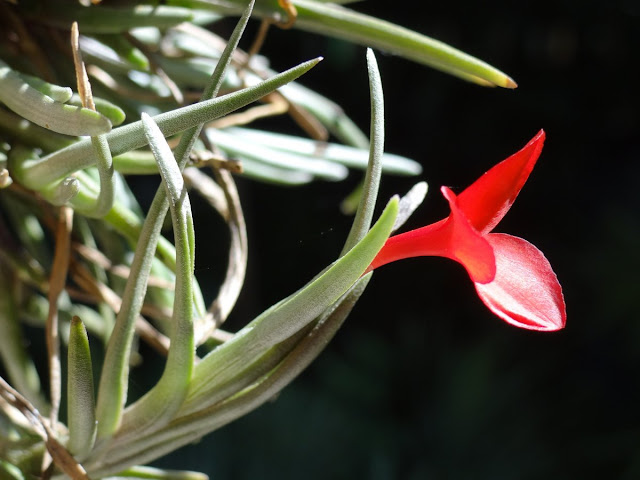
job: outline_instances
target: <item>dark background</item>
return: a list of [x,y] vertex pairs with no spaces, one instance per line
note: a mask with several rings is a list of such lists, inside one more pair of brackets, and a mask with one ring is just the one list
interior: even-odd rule
[[[443,40],[502,69],[519,83],[518,90],[485,89],[402,59],[377,51],[386,97],[387,150],[421,161],[431,192],[406,227],[416,227],[442,218],[448,210],[438,188],[444,184],[460,191],[490,167],[521,147],[542,127],[548,139],[538,165],[509,214],[496,229],[528,239],[546,253],[563,286],[569,316],[565,331],[545,334],[516,329],[496,318],[483,306],[463,269],[451,261],[427,257],[382,268],[327,351],[273,402],[156,464],[207,472],[212,479],[303,478],[439,479],[640,478],[640,424],[638,382],[640,355],[639,281],[640,197],[637,180],[640,169],[638,80],[635,70],[640,44],[640,3],[634,1],[594,2],[394,2],[370,0],[350,6]],[[239,179],[250,237],[249,276],[231,326],[239,326],[302,285],[338,255],[350,223],[337,207],[362,176],[355,171],[346,182],[285,189]],[[279,70],[320,54],[327,59],[303,79],[303,83],[338,101],[363,129],[368,129],[369,103],[364,48],[306,33],[272,30],[263,51]],[[380,201],[411,188],[415,179],[384,177]],[[216,276],[215,261],[199,246],[198,277]],[[275,127],[300,134],[291,121],[281,120]]]

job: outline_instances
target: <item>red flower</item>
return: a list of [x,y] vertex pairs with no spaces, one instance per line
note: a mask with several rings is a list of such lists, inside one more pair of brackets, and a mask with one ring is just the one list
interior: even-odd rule
[[419,256],[442,256],[456,261],[464,266],[475,285],[479,297],[492,312],[510,324],[527,329],[546,331],[559,330],[565,326],[566,312],[561,287],[548,261],[536,247],[521,238],[499,233],[491,233],[510,208],[533,168],[541,152],[545,136],[542,129],[524,148],[492,168],[465,190],[457,196],[447,187],[440,188],[451,209],[451,214],[446,218],[433,224],[389,238],[372,263],[369,271],[396,260]]

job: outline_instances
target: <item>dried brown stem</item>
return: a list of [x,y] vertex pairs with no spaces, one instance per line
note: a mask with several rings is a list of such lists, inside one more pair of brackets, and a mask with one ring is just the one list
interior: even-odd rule
[[261,99],[267,102],[266,104],[250,108],[245,111],[239,113],[227,115],[219,119],[208,123],[206,127],[212,127],[221,129],[233,126],[244,125],[248,124],[258,119],[287,113],[289,109],[289,103],[280,95],[270,94]]
[[59,296],[65,287],[70,256],[70,243],[73,218],[73,210],[69,207],[64,206],[59,209],[55,238],[55,249],[53,263],[49,283],[49,290],[48,294],[49,308],[45,330],[48,356],[50,383],[50,394],[52,407],[50,416],[52,423],[56,423],[60,406],[61,388],[61,377],[59,351],[58,316],[57,304]]
[[[244,282],[247,263],[248,247],[246,227],[239,197],[235,183],[230,172],[222,169],[212,168],[216,182],[200,171],[193,169],[189,172],[185,171],[185,176],[193,188],[200,193],[225,220],[228,226],[230,234],[230,241],[227,270],[218,295],[208,310],[207,315],[202,319],[196,334],[196,343],[200,344],[207,340],[212,334],[227,318],[236,302]],[[202,140],[209,149],[214,149],[203,134]],[[224,203],[220,197],[220,190],[224,196]]]
[[80,50],[79,43],[79,31],[77,22],[73,21],[71,29],[71,47],[73,58],[77,85],[78,91],[83,107],[90,109],[95,111],[95,105],[93,100],[91,86],[88,79],[87,73]]
[[[82,265],[74,263],[72,270],[72,275],[75,282],[91,294],[108,305],[116,313],[120,310],[122,300],[115,292],[106,285],[96,280],[88,269]],[[170,342],[168,338],[158,331],[141,316],[136,319],[136,331],[141,337],[147,343],[163,355],[167,355]]]
[[[130,268],[125,265],[119,264],[115,265],[100,251],[83,244],[74,242],[72,246],[73,250],[86,260],[119,277],[125,279],[130,276]],[[174,282],[173,282],[154,276],[149,277],[148,285],[154,287],[163,288],[169,290],[174,290],[175,286]]]

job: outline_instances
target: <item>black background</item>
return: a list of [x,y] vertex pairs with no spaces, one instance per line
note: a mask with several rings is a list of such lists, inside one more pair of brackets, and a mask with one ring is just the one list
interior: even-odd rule
[[[640,323],[638,312],[639,281],[640,193],[636,182],[640,171],[638,78],[635,70],[640,44],[640,4],[632,0],[605,2],[393,2],[371,0],[351,4],[351,8],[399,23],[462,49],[505,71],[520,84],[514,91],[478,87],[383,52],[377,52],[386,97],[386,150],[416,159],[425,167],[421,178],[430,184],[429,196],[405,228],[422,226],[448,214],[438,187],[446,184],[459,192],[490,167],[521,147],[542,127],[548,139],[538,165],[510,212],[496,230],[527,238],[546,254],[563,285],[568,313],[567,329],[551,334],[523,331],[505,324],[485,309],[463,269],[451,261],[426,257],[381,268],[329,349],[273,402],[156,464],[203,471],[215,479],[298,478],[445,479],[640,478],[640,430],[638,382]],[[228,327],[238,327],[309,280],[338,255],[350,223],[337,207],[362,176],[355,171],[346,182],[284,189],[239,179],[251,242],[248,281]],[[306,33],[272,30],[263,51],[280,70],[321,54],[326,59],[301,81],[338,102],[363,129],[368,129],[369,105],[364,48]],[[222,274],[215,243],[198,242],[197,274],[202,283],[214,283]],[[416,179],[384,177],[380,202],[409,189]],[[260,125],[301,134],[287,119]],[[207,238],[203,218],[195,227]]]

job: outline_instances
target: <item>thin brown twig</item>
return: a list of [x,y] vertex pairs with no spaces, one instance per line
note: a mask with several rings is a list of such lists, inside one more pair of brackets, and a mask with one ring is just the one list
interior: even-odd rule
[[211,166],[215,168],[227,170],[235,174],[241,174],[244,170],[241,161],[236,159],[222,157],[222,154],[212,152],[208,150],[194,150],[190,156],[190,159],[193,167],[200,168],[207,166]]
[[240,113],[230,114],[226,116],[208,123],[206,127],[212,127],[221,129],[241,125],[245,125],[258,119],[287,113],[289,108],[289,103],[281,96],[277,96],[270,94],[262,99],[269,103],[250,108]]
[[263,19],[261,23],[257,33],[250,47],[247,51],[247,55],[245,61],[238,70],[241,71],[247,68],[252,58],[259,53],[266,39],[270,26],[273,22],[267,19]]
[[288,29],[292,28],[295,23],[297,19],[297,10],[291,1],[292,0],[277,0],[280,7],[284,9],[287,15],[287,20],[284,22],[280,21],[275,24],[283,29]]
[[287,101],[289,106],[288,113],[291,117],[302,129],[306,133],[313,139],[319,141],[327,141],[329,138],[329,131],[316,117],[303,107],[291,101],[284,95],[278,91],[274,93],[284,96],[282,97]]
[[[236,302],[244,282],[246,272],[248,249],[246,226],[239,197],[235,183],[230,172],[212,167],[216,182],[198,170],[189,171],[191,185],[196,189],[225,220],[229,228],[230,240],[227,269],[224,280],[216,299],[212,303],[201,323],[202,326],[196,336],[196,343],[200,344],[207,340],[218,327],[224,323]],[[201,139],[210,151],[214,148],[204,134]],[[224,204],[219,198],[219,189],[224,195]],[[212,197],[216,201],[211,201]],[[212,195],[215,191],[216,195]]]
[[[103,283],[95,279],[87,268],[75,262],[72,266],[72,276],[75,282],[88,292],[107,304],[115,312],[119,312],[121,305],[121,298],[111,289]],[[141,315],[136,320],[136,331],[146,342],[160,353],[166,356],[169,348],[170,342],[168,338],[153,327]]]
[[77,22],[73,21],[71,29],[71,47],[77,84],[78,91],[83,107],[96,111],[92,93],[91,86],[87,74],[80,50],[79,41],[79,31]]
[[[130,268],[125,265],[119,264],[113,264],[110,259],[106,257],[103,253],[96,249],[81,243],[75,242],[72,245],[73,250],[86,260],[119,277],[125,279],[130,276]],[[162,288],[173,291],[175,288],[175,283],[156,276],[151,275],[149,278],[148,285],[154,287]]]
[[228,171],[212,168],[218,184],[222,187],[227,201],[229,213],[228,225],[231,238],[231,244],[229,248],[229,256],[226,275],[217,297],[211,305],[208,312],[213,318],[213,330],[217,329],[226,321],[236,302],[244,283],[248,256],[248,243],[246,226],[238,192],[232,176]]
[[49,307],[46,325],[46,333],[50,381],[50,394],[52,407],[50,417],[53,424],[57,421],[60,404],[61,390],[61,373],[60,369],[58,324],[57,305],[59,296],[65,287],[70,257],[70,243],[73,218],[73,211],[70,207],[64,206],[59,209],[55,238],[55,252],[50,276],[48,297]]

